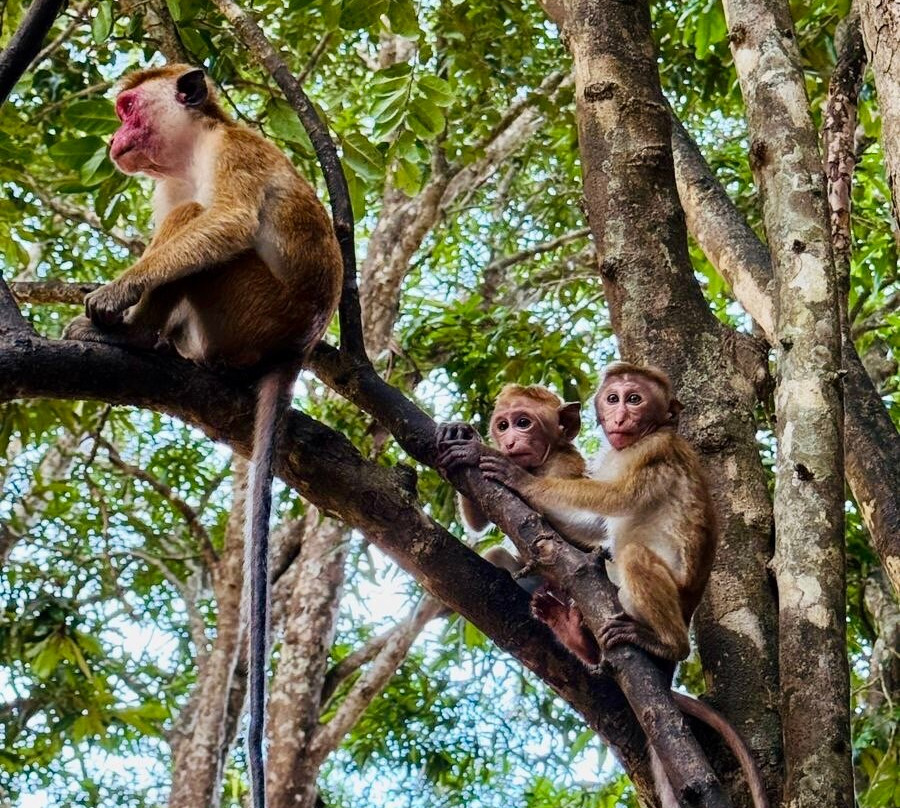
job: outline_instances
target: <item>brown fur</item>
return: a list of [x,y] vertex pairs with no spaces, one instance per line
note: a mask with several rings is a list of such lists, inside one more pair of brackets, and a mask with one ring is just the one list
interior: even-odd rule
[[[677,412],[668,379],[661,371],[618,363],[606,371],[595,401],[602,426],[608,435],[614,429],[630,430],[631,444],[620,450],[612,449],[598,479],[569,479],[530,475],[487,456],[481,463],[482,471],[518,492],[530,505],[552,521],[568,514],[592,512],[607,517],[611,556],[610,575],[617,584],[624,614],[610,621],[599,640],[602,648],[632,642],[663,658],[674,661],[688,656],[688,624],[707,583],[718,539],[715,517],[707,485],[695,452],[671,427],[671,416]],[[625,403],[607,404],[603,396],[614,387],[625,395],[638,394],[643,400],[634,406],[637,414],[613,425],[611,409]]]
[[216,101],[214,90],[203,72],[186,65],[171,65],[131,74],[123,79],[116,108],[123,123],[112,139],[110,155],[124,173],[144,173],[158,181],[153,203],[159,228],[141,259],[119,277],[86,297],[86,317],[78,317],[67,327],[66,338],[113,343],[139,348],[169,347],[197,363],[256,368],[260,373],[253,445],[253,485],[247,524],[250,643],[248,756],[254,808],[265,807],[265,773],[262,753],[268,649],[268,529],[278,420],[288,407],[295,374],[325,330],[337,306],[342,284],[342,260],[331,222],[309,183],[299,176],[285,154],[258,134],[230,120]]

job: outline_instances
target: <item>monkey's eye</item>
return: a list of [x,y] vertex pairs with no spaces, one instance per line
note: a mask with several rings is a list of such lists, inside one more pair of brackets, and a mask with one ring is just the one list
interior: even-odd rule
[[520,429],[527,429],[532,423],[530,419],[526,417],[522,416],[515,421],[515,426]]
[[618,403],[619,399],[618,395],[614,393],[610,393],[607,397],[607,402],[611,404]]
[[626,402],[630,404],[638,404],[642,401],[642,397],[636,393],[632,393],[627,396]]
[[509,427],[509,423],[506,419],[502,419],[497,422],[496,426],[499,432],[505,431]]
[[129,114],[130,114],[134,106],[134,99],[132,95],[123,95],[118,98],[116,106],[116,110],[120,119]]

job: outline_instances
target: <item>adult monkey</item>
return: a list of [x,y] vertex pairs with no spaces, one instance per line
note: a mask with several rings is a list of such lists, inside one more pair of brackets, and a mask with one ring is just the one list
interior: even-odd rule
[[[495,402],[489,425],[490,436],[497,452],[522,468],[539,477],[574,479],[585,477],[586,469],[584,458],[572,443],[581,428],[580,402],[565,402],[544,386],[509,384],[502,389]],[[552,628],[561,641],[582,657],[598,653],[595,639],[582,626],[582,615],[569,599],[538,576],[527,574],[527,564],[504,548],[494,547],[484,553],[484,558],[496,566],[507,570],[532,597],[531,608],[534,615]],[[452,422],[438,426],[438,468],[447,471],[461,465],[477,465],[482,452],[493,450],[480,445],[481,437],[468,423]],[[562,517],[553,525],[580,549],[588,551],[598,548],[605,534],[602,518],[592,515],[587,519]],[[467,528],[474,533],[482,532],[490,522],[476,503],[460,494],[458,501],[461,518]]]
[[[485,477],[508,486],[568,537],[563,523],[586,524],[591,518],[605,517],[607,537],[601,541],[609,554],[607,569],[611,581],[616,585],[623,612],[608,620],[596,638],[602,651],[628,642],[672,663],[684,658],[689,652],[688,625],[708,580],[718,538],[714,509],[696,452],[674,431],[682,405],[675,399],[669,379],[660,369],[618,362],[606,368],[595,401],[597,416],[611,447],[600,463],[595,478],[558,478],[534,475],[501,454],[482,452],[476,460]],[[700,719],[721,733],[742,766],[756,807],[765,808],[768,804],[761,776],[746,745],[722,716],[703,703],[674,692],[673,697],[683,712]],[[581,621],[570,620],[556,636],[590,666],[601,659]],[[674,808],[679,804],[654,752],[652,756],[657,786],[664,808]],[[461,458],[472,458],[461,449],[456,454]]]
[[214,89],[201,69],[175,64],[128,74],[121,83],[115,109],[123,124],[112,137],[110,156],[124,174],[144,174],[156,180],[153,203],[157,232],[143,256],[117,279],[85,297],[86,314],[69,324],[64,337],[148,349],[164,346],[199,364],[249,370],[260,376],[253,442],[253,479],[248,518],[250,585],[250,723],[247,741],[254,806],[266,805],[263,755],[268,616],[268,529],[277,424],[288,403],[297,371],[324,332],[340,299],[342,267],[340,251],[330,220],[309,182],[300,177],[284,153],[257,133],[231,120],[217,103]]

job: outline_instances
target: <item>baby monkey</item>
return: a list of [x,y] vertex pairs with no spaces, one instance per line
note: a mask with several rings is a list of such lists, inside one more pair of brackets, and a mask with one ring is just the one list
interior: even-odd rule
[[611,558],[606,564],[610,579],[615,584],[623,611],[608,621],[597,639],[602,649],[630,642],[665,660],[678,661],[689,654],[688,625],[708,580],[718,539],[715,515],[707,484],[696,453],[674,430],[682,406],[673,395],[669,378],[659,369],[618,362],[606,368],[595,401],[598,420],[610,444],[592,478],[572,479],[537,477],[503,457],[484,455],[478,463],[485,476],[507,486],[550,520],[605,517],[608,538],[604,542]]
[[[508,384],[498,394],[490,421],[490,436],[499,456],[507,458],[517,466],[540,478],[578,479],[585,476],[585,460],[571,442],[579,432],[581,423],[579,402],[565,403],[546,387]],[[510,572],[520,585],[532,595],[531,608],[535,616],[550,626],[562,642],[584,659],[598,656],[596,643],[592,635],[584,629],[582,614],[566,596],[553,590],[538,576],[521,576],[527,565],[518,557],[500,546],[484,552],[484,558],[497,566]],[[463,465],[476,466],[485,452],[494,451],[482,445],[479,434],[468,423],[452,422],[438,427],[438,469],[447,470]],[[605,534],[602,517],[560,513],[550,520],[556,529],[578,548],[589,552],[599,547]],[[458,502],[462,519],[468,530],[478,533],[487,527],[488,519],[474,502],[460,494]]]

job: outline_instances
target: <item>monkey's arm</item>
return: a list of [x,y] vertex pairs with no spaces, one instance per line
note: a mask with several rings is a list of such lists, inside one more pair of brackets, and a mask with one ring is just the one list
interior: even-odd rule
[[499,482],[517,493],[537,511],[563,507],[596,512],[608,516],[626,515],[645,504],[659,498],[664,491],[667,481],[673,481],[671,471],[664,463],[637,462],[615,481],[609,481],[586,478],[580,479],[566,479],[547,477],[535,477],[501,456],[486,455],[480,460],[479,465],[486,478]]
[[[217,204],[205,210],[193,202],[176,207],[164,221],[150,247],[138,261],[115,280],[89,294],[85,300],[86,315],[99,326],[112,326],[121,322],[126,309],[138,302],[143,294],[176,280],[223,263],[253,246],[253,237],[257,227],[258,213],[246,200],[242,203]],[[189,209],[192,221],[183,223]],[[178,222],[178,227],[168,227],[170,220]]]

